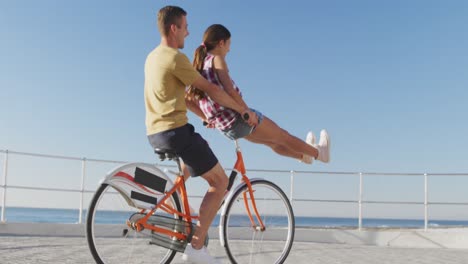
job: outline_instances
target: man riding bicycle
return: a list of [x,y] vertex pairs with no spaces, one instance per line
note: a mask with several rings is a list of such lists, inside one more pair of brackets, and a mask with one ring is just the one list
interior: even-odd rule
[[174,151],[182,158],[189,175],[194,177],[200,176],[207,181],[210,187],[204,197],[199,210],[199,221],[194,235],[183,256],[184,260],[196,263],[216,263],[215,259],[210,256],[204,244],[207,233],[220,205],[228,183],[228,178],[220,164],[205,140],[200,135],[194,131],[194,127],[188,123],[187,110],[185,99],[185,87],[192,85],[202,90],[221,105],[234,110],[242,115],[247,114],[251,117],[247,122],[254,127],[258,122],[256,114],[249,109],[240,105],[229,96],[219,87],[209,82],[195,70],[186,55],[178,51],[184,47],[184,39],[189,35],[187,23],[187,14],[182,8],[174,6],[166,6],[158,11],[158,28],[161,35],[160,43],[147,57],[145,65],[145,79],[144,94],[146,113],[146,129],[149,141],[153,148],[160,148]]

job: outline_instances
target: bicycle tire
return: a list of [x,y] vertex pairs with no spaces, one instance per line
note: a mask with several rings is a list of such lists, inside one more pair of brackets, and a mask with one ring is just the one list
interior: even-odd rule
[[[90,204],[88,211],[86,225],[86,234],[89,247],[95,262],[101,264],[128,263],[170,263],[176,254],[175,250],[165,248],[151,243],[152,237],[152,232],[148,230],[137,232],[133,230],[126,225],[126,220],[134,215],[139,213],[139,209],[129,206],[126,201],[126,197],[107,184],[102,184],[96,192]],[[169,200],[177,210],[181,211],[180,201],[176,192],[174,192]],[[104,223],[102,219],[108,219],[111,217],[115,217],[114,221]],[[174,215],[169,215],[175,219],[181,219],[181,217]]]
[[275,184],[266,180],[258,180],[250,182],[254,191],[254,197],[259,214],[266,227],[265,231],[256,230],[251,226],[251,222],[248,216],[244,202],[243,193],[248,191],[248,186],[245,184],[234,193],[227,203],[226,213],[222,221],[223,231],[223,243],[228,256],[232,263],[283,263],[288,256],[294,242],[295,225],[294,214],[288,198],[282,190]]

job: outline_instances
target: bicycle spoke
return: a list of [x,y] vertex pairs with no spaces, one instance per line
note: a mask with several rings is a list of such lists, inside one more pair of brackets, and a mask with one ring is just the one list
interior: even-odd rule
[[[268,181],[261,180],[252,182],[256,207],[259,214],[258,219],[250,195],[243,196],[243,192],[248,191],[246,187],[237,191],[232,198],[227,204],[228,207],[225,220],[223,224],[224,233],[223,233],[228,255],[233,263],[283,263],[289,253],[293,242],[294,234],[294,216],[288,199],[284,194],[279,187]],[[252,227],[251,217],[253,217],[256,227]],[[265,230],[259,225],[260,221],[265,225]],[[250,208],[246,208],[247,203]],[[249,216],[249,212],[253,214]],[[268,243],[268,246],[263,244]]]
[[[175,256],[175,251],[158,246],[151,243],[153,237],[150,230],[143,230],[138,232],[127,226],[126,221],[133,218],[135,215],[138,219],[140,210],[130,206],[122,195],[109,186],[103,185],[98,191],[92,202],[89,213],[87,224],[87,236],[91,251],[97,263],[113,264],[120,263],[170,263],[170,260]],[[171,196],[171,203],[175,204],[175,200]],[[169,215],[164,213],[165,216]]]

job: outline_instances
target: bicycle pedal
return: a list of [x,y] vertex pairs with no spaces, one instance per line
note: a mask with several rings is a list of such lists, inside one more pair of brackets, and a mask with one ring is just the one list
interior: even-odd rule
[[140,224],[136,222],[145,216],[146,215],[139,213],[134,213],[126,222],[127,226],[131,228],[131,229],[136,231],[139,232],[143,231],[145,228]]

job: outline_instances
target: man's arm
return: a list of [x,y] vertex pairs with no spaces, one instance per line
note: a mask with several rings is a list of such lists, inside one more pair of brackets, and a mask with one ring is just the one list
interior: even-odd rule
[[204,125],[208,128],[214,128],[215,126],[206,119],[206,117],[199,106],[197,102],[198,101],[191,100],[186,97],[185,100],[186,104],[188,109],[195,114],[200,117],[203,122]]
[[191,100],[187,98],[185,98],[185,101],[188,109],[192,112],[198,116],[203,120],[206,120],[206,116],[204,114],[201,110],[199,106],[196,101]]
[[[203,91],[211,97],[214,101],[223,106],[232,109],[237,112],[243,115],[247,112],[251,117],[256,115],[252,112],[251,112],[249,108],[243,106],[238,103],[222,89],[216,85],[212,84],[203,77],[201,76],[195,80],[192,85]],[[250,118],[247,121],[251,126],[259,124],[257,118]]]

